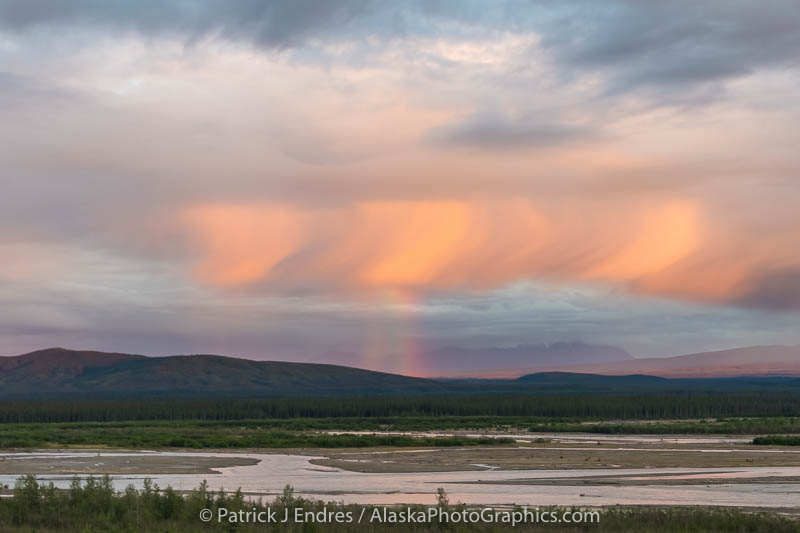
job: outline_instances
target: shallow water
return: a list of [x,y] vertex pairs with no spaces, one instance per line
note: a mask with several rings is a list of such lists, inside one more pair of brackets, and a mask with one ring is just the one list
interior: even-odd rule
[[[433,504],[437,487],[444,487],[453,502],[493,505],[514,503],[528,505],[634,505],[638,504],[667,505],[703,505],[800,508],[800,485],[792,482],[719,484],[705,486],[701,481],[711,478],[800,477],[800,467],[749,467],[704,469],[700,468],[553,470],[493,470],[458,472],[410,473],[360,473],[313,465],[309,461],[314,457],[282,454],[253,454],[245,453],[223,454],[197,452],[203,456],[234,456],[260,459],[258,465],[221,468],[218,474],[152,474],[114,477],[114,486],[121,489],[130,484],[141,487],[145,477],[151,477],[161,488],[169,485],[178,490],[193,489],[205,478],[212,490],[241,488],[246,493],[268,499],[281,492],[285,485],[291,484],[298,494],[326,500],[378,504],[416,503]],[[26,457],[32,460],[44,457],[97,457],[97,463],[103,463],[103,457],[135,455],[140,452],[69,452],[5,453],[0,456]],[[624,487],[614,485],[580,486],[578,478],[628,475],[634,479],[653,480],[653,485]],[[503,481],[539,479],[544,478],[576,478],[576,485],[568,486],[502,484]],[[660,486],[655,484],[664,473],[678,479],[697,480],[698,484],[679,486]],[[52,480],[58,487],[67,487],[72,476],[40,475],[39,479]],[[13,485],[16,475],[1,475],[0,484]],[[188,452],[146,452],[169,456],[196,455]],[[479,484],[475,481],[490,481],[494,484]]]
[[753,436],[745,436],[710,435],[696,436],[651,434],[631,435],[617,435],[586,433],[481,433],[454,431],[450,432],[436,431],[325,431],[332,435],[382,435],[424,437],[430,438],[458,436],[473,438],[510,438],[522,443],[528,443],[533,442],[537,439],[544,439],[560,443],[590,443],[645,444],[735,444],[751,443]]

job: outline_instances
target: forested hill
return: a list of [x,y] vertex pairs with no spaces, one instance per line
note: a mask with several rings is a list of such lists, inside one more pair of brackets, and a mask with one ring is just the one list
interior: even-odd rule
[[66,395],[81,398],[104,396],[144,397],[167,396],[277,398],[302,396],[363,398],[369,396],[496,395],[565,394],[691,394],[747,392],[799,392],[800,379],[787,377],[707,379],[668,379],[646,375],[611,376],[564,372],[541,372],[514,379],[425,379],[335,365],[251,360],[213,355],[189,355],[160,357],[51,348],[15,357],[0,357],[0,397],[49,397]]
[[525,375],[517,378],[516,382],[522,384],[554,386],[560,385],[569,386],[573,385],[584,386],[626,386],[633,387],[665,385],[669,380],[659,377],[639,374],[623,375],[603,375],[567,372],[540,372]]
[[212,355],[197,355],[158,357],[52,348],[14,357],[0,357],[0,391],[4,394],[44,395],[70,393],[116,394],[161,393],[221,394],[271,396],[405,393],[436,393],[444,386],[436,381],[333,365],[249,360]]

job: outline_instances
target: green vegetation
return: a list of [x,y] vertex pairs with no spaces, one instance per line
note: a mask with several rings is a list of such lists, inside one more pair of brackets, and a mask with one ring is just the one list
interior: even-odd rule
[[535,424],[528,427],[529,431],[540,432],[580,432],[606,434],[706,434],[729,435],[745,435],[775,432],[800,433],[800,417],[765,417],[763,418],[728,418],[705,420],[679,421],[617,422],[600,422],[596,423],[576,422],[556,422]]
[[[665,508],[610,508],[599,511],[599,522],[586,522],[579,524],[519,524],[515,526],[479,523],[466,525],[430,523],[416,524],[355,523],[363,510],[371,517],[374,507],[308,500],[295,496],[290,486],[270,503],[247,501],[241,491],[231,494],[210,492],[205,484],[183,496],[168,488],[162,490],[147,480],[143,489],[137,490],[131,486],[120,492],[113,490],[110,478],[80,480],[74,479],[69,489],[61,490],[39,483],[33,475],[18,479],[12,498],[0,498],[0,530],[11,533],[35,532],[174,533],[213,531],[346,532],[416,531],[421,532],[488,532],[511,531],[582,532],[605,533],[612,532],[691,533],[695,532],[786,533],[798,531],[798,523],[793,519],[766,512],[752,513],[731,509]],[[278,523],[268,525],[220,522],[214,517],[208,524],[200,520],[201,510],[210,509],[213,517],[219,516],[219,508],[234,514],[239,511],[264,512],[268,506],[281,518],[287,508],[291,514],[298,508],[303,513],[320,511],[352,513],[353,523],[346,524]],[[470,508],[451,504],[442,489],[431,495],[431,502],[442,510],[459,512]],[[577,510],[565,508],[546,508],[539,511],[560,513]],[[428,507],[414,506],[414,511],[425,511]]]
[[770,435],[766,436],[753,438],[753,444],[758,445],[777,445],[796,446],[800,446],[800,435]]
[[[513,444],[513,439],[501,438],[455,436],[451,437],[417,437],[380,433],[387,431],[421,431],[464,430],[485,431],[580,432],[604,434],[800,434],[800,418],[765,418],[646,422],[640,421],[609,423],[605,422],[514,417],[351,417],[347,418],[321,418],[202,421],[157,421],[0,424],[0,448],[16,448],[85,446],[105,446],[131,448],[267,448],[405,446],[457,446]],[[785,439],[781,441],[757,442],[755,444],[788,444],[785,440],[799,437],[760,437],[760,439]],[[325,431],[373,431],[377,434],[329,434]]]
[[243,421],[236,423],[226,422],[222,423],[196,422],[167,423],[163,422],[21,424],[0,426],[0,448],[23,448],[85,446],[103,446],[152,449],[168,447],[183,448],[301,448],[305,447],[326,448],[392,446],[400,447],[417,446],[463,446],[512,444],[514,440],[507,438],[472,438],[459,436],[422,438],[400,435],[357,435],[349,434],[335,435],[317,432],[287,431],[270,427],[269,421]]
[[22,448],[56,446],[106,446],[136,448],[262,448],[404,446],[452,446],[508,444],[510,440],[490,440],[486,438],[447,437],[422,439],[395,435],[329,435],[325,431],[433,431],[446,430],[560,432],[581,432],[605,434],[698,434],[781,435],[800,434],[800,395],[784,393],[721,394],[713,392],[691,392],[614,395],[588,394],[568,395],[520,395],[323,398],[211,398],[151,398],[140,401],[121,399],[71,400],[67,399],[7,400],[0,402],[0,448]]
[[158,397],[127,399],[91,398],[77,399],[73,396],[47,399],[20,399],[4,398],[0,405],[0,423],[160,420],[216,420],[321,418],[452,417],[522,417],[542,419],[620,420],[729,418],[733,417],[800,417],[800,394],[795,390],[768,392],[733,392],[705,391],[694,389],[673,392],[625,393],[575,393],[574,389],[558,393],[494,394],[463,394],[411,396],[378,396],[313,398],[214,398]]

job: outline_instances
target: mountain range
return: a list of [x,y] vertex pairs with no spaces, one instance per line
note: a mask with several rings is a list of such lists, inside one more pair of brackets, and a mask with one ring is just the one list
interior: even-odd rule
[[[590,364],[632,360],[633,356],[621,348],[614,346],[573,341],[548,344],[533,344],[504,347],[473,347],[447,346],[430,350],[425,353],[424,361],[425,375],[439,377],[494,377],[494,370],[503,369],[504,377],[515,374],[519,375],[529,369],[542,368],[551,368],[556,366]],[[346,366],[360,366],[364,364],[364,358],[357,353],[340,351],[330,351],[324,355],[325,362]],[[509,373],[506,369],[519,369]]]
[[104,394],[159,393],[175,393],[254,394],[276,396],[303,394],[325,395],[356,391],[365,394],[389,393],[393,391],[431,392],[439,388],[437,383],[423,379],[333,365],[249,360],[215,355],[187,355],[160,357],[51,348],[13,357],[0,357],[0,391],[7,394],[95,393]]
[[[0,395],[100,394],[105,395],[168,394],[266,396],[419,394],[508,392],[529,390],[533,387],[566,390],[576,388],[673,387],[692,382],[698,386],[703,380],[749,376],[780,378],[800,375],[800,346],[761,346],[709,352],[664,358],[629,359],[594,364],[570,365],[533,369],[529,371],[507,370],[511,374],[501,380],[488,371],[471,378],[427,379],[329,364],[259,361],[214,355],[181,355],[162,357],[51,348],[13,357],[0,357]],[[568,350],[562,346],[549,351]]]
[[652,358],[642,358],[625,361],[617,361],[594,364],[563,365],[546,368],[536,367],[537,371],[556,369],[570,372],[612,375],[631,374],[644,374],[672,378],[714,378],[748,376],[800,376],[800,346],[769,345],[748,347],[697,353],[672,357]]

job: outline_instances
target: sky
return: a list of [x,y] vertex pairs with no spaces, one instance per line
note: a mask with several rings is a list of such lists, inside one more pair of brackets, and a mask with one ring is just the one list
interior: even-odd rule
[[795,2],[487,1],[213,1],[139,2],[0,0],[0,355],[14,355],[50,345],[152,354],[218,353],[264,359],[325,361],[332,353],[354,353],[362,366],[424,375],[426,354],[441,348],[489,348],[571,341],[617,345],[636,356],[661,356],[746,345],[800,343],[800,138],[800,10]]

